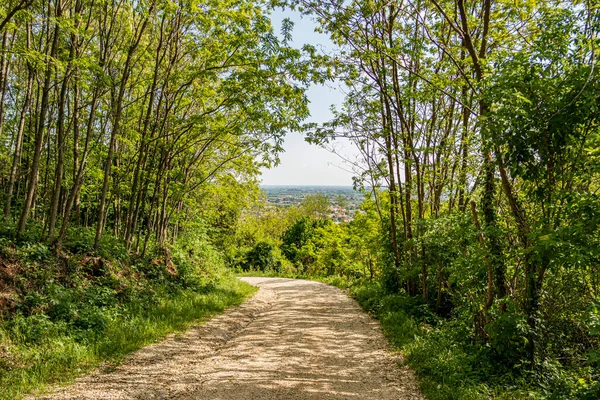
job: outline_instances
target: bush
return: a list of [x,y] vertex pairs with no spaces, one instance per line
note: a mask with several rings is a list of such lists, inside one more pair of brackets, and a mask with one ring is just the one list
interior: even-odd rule
[[40,243],[36,243],[34,244],[27,244],[21,248],[20,252],[22,256],[31,261],[36,261],[41,262],[48,261],[52,255],[50,250],[47,245]]
[[526,349],[529,333],[529,328],[525,317],[515,312],[506,312],[489,323],[486,327],[489,337],[489,341],[491,346],[494,351],[497,361],[511,367],[522,364],[527,362],[527,349]]
[[244,260],[241,266],[243,271],[255,270],[263,272],[272,271],[280,273],[282,270],[282,265],[281,256],[278,252],[277,247],[270,243],[266,242],[257,242],[252,249],[245,254]]
[[293,262],[299,262],[299,250],[315,235],[317,228],[323,227],[332,223],[330,220],[320,219],[315,219],[308,217],[302,217],[297,220],[290,226],[286,230],[281,237],[282,243],[281,247],[283,255],[289,260]]
[[[503,398],[522,398],[523,394],[517,387],[527,386],[524,380],[518,382],[518,375],[512,375],[514,371],[499,364],[494,360],[492,350],[473,341],[470,322],[462,322],[461,315],[449,320],[444,320],[432,313],[420,297],[412,297],[402,292],[389,294],[380,281],[357,281],[350,289],[351,294],[365,310],[371,313],[380,320],[383,331],[393,345],[402,351],[408,363],[418,374],[421,387],[428,398],[436,400],[447,400],[451,399],[472,400],[492,398],[496,392]],[[499,331],[497,341],[505,339]]]
[[[63,243],[63,248],[68,251],[74,254],[80,254],[91,253],[94,248],[95,237],[96,233],[94,228],[90,227],[72,227],[67,230],[67,234]],[[127,260],[128,254],[124,241],[106,232],[101,237],[98,248],[98,255],[104,258],[109,259]]]
[[64,249],[75,254],[88,253],[92,251],[94,246],[95,230],[91,228],[78,227],[76,228],[70,228],[67,230],[67,234],[64,240],[63,245]]
[[188,327],[191,322],[238,303],[254,289],[228,276],[224,268],[221,255],[205,236],[196,236],[171,248],[150,247],[146,256],[129,257],[122,241],[109,235],[103,236],[98,254],[92,254],[95,231],[87,228],[74,228],[69,231],[60,254],[56,254],[48,244],[19,241],[4,235],[0,240],[0,267],[2,288],[11,294],[10,309],[4,307],[0,321],[0,398],[17,398],[33,388],[48,382],[73,377],[102,362],[112,360],[151,342],[171,332]]

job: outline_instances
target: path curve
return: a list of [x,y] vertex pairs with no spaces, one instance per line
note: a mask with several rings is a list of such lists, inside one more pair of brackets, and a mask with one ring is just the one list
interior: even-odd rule
[[76,383],[40,398],[47,399],[164,399],[241,400],[317,400],[334,399],[387,400],[422,399],[414,376],[408,368],[398,366],[398,358],[390,352],[377,322],[361,310],[357,303],[337,288],[311,281],[276,278],[241,278],[261,288],[254,297],[240,306],[229,310],[203,325],[145,348],[133,354],[121,365],[109,373],[97,372],[78,379]]

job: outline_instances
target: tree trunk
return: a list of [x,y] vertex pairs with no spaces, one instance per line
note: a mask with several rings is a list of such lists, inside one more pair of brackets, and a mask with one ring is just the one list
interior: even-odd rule
[[[65,132],[65,117],[66,95],[71,73],[72,64],[70,60],[65,72],[58,101],[57,136],[57,158],[55,171],[54,184],[50,209],[48,236],[49,241],[52,242],[54,238],[55,229],[58,212],[60,196],[62,188],[62,183],[66,145]],[[74,56],[74,44],[72,40],[69,59],[72,60]]]
[[[4,123],[5,111],[5,106],[6,94],[9,77],[9,52],[7,51],[8,39],[8,32],[4,31],[2,38],[2,43],[0,51],[0,139],[2,136]],[[13,35],[13,42],[16,35],[16,31]]]
[[[113,107],[113,112],[114,116],[108,152],[106,159],[99,211],[99,215],[94,244],[94,251],[98,249],[100,240],[103,232],[106,211],[106,206],[111,169],[116,142],[117,138],[119,134],[123,109],[122,105],[125,91],[131,70],[131,64],[133,60],[133,55],[138,47],[150,17],[147,16],[136,31],[136,37],[134,42],[129,47],[126,60],[124,65],[118,93],[116,101]],[[154,8],[153,2],[148,13],[151,14]]]
[[[4,220],[6,224],[9,221],[11,213],[11,204],[15,186],[15,182],[18,174],[21,161],[24,134],[27,115],[29,112],[33,88],[34,75],[35,73],[33,67],[27,62],[28,75],[24,101],[21,109],[13,158],[10,174],[6,200],[4,208]],[[31,28],[29,24],[27,26],[27,48],[28,50],[31,43]]]
[[[49,53],[46,62],[46,68],[43,87],[37,127],[34,148],[34,153],[29,176],[28,187],[24,205],[21,214],[18,225],[18,235],[22,235],[24,231],[33,204],[38,182],[38,177],[44,141],[44,135],[46,126],[46,119],[49,106],[49,97],[53,65],[49,58],[56,58],[58,43],[58,37],[60,33],[60,26],[56,22]],[[59,1],[56,5],[56,9],[55,13],[57,18],[60,18],[62,14],[62,7]]]

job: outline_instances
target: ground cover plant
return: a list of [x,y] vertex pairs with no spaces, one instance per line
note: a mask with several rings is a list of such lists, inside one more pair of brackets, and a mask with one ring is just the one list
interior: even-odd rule
[[[17,399],[34,389],[44,389],[48,383],[59,383],[67,381],[97,366],[117,363],[127,354],[162,338],[171,333],[181,331],[241,302],[256,290],[226,273],[218,264],[201,262],[177,251],[163,250],[154,251],[144,257],[131,257],[123,250],[119,258],[107,256],[91,256],[85,253],[63,252],[59,258],[43,243],[16,243],[4,235],[0,241],[0,261],[3,267],[3,311],[0,326],[0,399]],[[65,249],[80,246],[82,232],[74,232],[73,240],[65,240]],[[118,240],[102,242],[99,253],[107,254],[104,242],[113,254],[118,255],[114,247]],[[207,253],[197,255],[205,260],[212,256]]]

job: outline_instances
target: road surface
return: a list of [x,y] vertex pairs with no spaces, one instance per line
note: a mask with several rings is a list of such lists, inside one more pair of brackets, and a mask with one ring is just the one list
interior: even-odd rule
[[239,307],[231,309],[202,325],[134,353],[122,364],[110,372],[99,371],[76,380],[75,384],[55,390],[41,399],[121,399],[276,400],[317,400],[334,399],[379,400],[422,399],[415,377],[407,367],[399,367],[398,356],[391,353],[376,321],[362,311],[358,304],[337,288],[310,281],[275,278],[241,278],[260,288],[256,295]]

